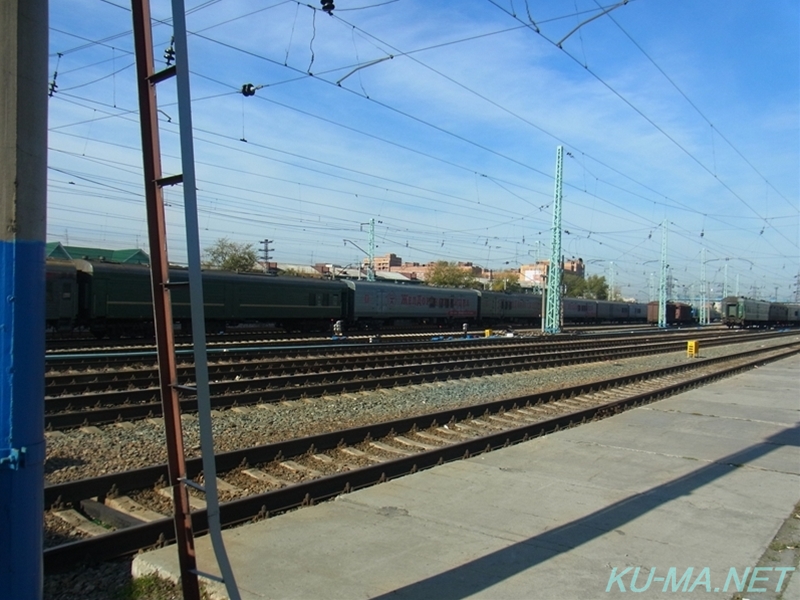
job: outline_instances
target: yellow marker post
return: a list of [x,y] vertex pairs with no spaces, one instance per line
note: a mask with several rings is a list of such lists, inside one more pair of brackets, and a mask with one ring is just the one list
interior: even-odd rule
[[687,342],[687,357],[691,357],[696,358],[699,356],[699,342],[696,340],[691,340]]
[[493,333],[492,329],[485,329],[484,333],[485,335],[485,337],[491,337]]

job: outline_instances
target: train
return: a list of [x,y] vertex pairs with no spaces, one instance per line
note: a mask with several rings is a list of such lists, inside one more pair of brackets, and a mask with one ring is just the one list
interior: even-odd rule
[[800,304],[792,303],[781,303],[758,300],[740,296],[730,296],[722,299],[722,322],[729,328],[755,328],[778,327],[791,327],[800,325]]
[[[667,325],[689,325],[696,324],[698,321],[696,312],[691,305],[682,302],[666,301],[665,321]],[[647,322],[653,325],[659,324],[659,302],[654,301],[647,304]]]
[[[350,280],[330,280],[205,270],[203,274],[204,306],[207,332],[216,333],[238,327],[263,326],[292,331],[330,331],[334,322],[341,321],[346,330],[374,331],[423,325],[444,330],[460,329],[463,323],[483,327],[541,325],[543,301],[541,295]],[[46,266],[46,316],[48,334],[54,334],[87,330],[99,338],[152,335],[153,324],[150,271],[147,266],[79,260],[48,260]],[[565,298],[562,303],[563,323],[647,323],[647,304],[571,298]],[[191,331],[188,283],[188,270],[174,267],[170,273],[172,314],[175,324],[182,331]]]

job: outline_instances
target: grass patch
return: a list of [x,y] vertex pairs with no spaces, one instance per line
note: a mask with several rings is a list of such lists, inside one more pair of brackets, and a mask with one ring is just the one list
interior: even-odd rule
[[[147,575],[130,581],[119,593],[116,600],[182,600],[183,596],[181,586],[153,575]],[[201,591],[201,598],[206,599],[207,595]]]

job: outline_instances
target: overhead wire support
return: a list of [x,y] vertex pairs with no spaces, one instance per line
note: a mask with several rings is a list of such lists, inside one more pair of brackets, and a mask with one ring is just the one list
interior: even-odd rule
[[[236,600],[240,597],[221,541],[215,460],[211,430],[203,298],[200,260],[189,82],[188,51],[186,37],[185,8],[182,0],[172,0],[176,62],[157,74],[154,70],[151,18],[149,0],[132,0],[132,12],[143,159],[143,168],[151,266],[151,280],[159,376],[167,445],[169,483],[172,490],[175,529],[184,600],[199,600],[200,595],[193,527],[189,503],[187,477],[178,391],[180,387],[175,354],[163,188],[167,185],[183,184],[189,274],[190,294],[197,399],[209,529],[218,563],[230,598]],[[156,84],[176,75],[180,130],[182,174],[164,178],[162,173],[157,104],[155,90]]]
[[[215,556],[230,600],[239,600],[240,596],[226,550],[222,539],[212,424],[203,294],[197,198],[191,105],[186,17],[184,0],[171,0],[176,51],[176,82],[179,117],[179,131],[183,177],[184,212],[188,261],[188,277],[190,285],[190,302],[198,415],[209,532]],[[213,579],[213,576],[195,571],[199,575]]]
[[604,15],[619,7],[627,4],[631,0],[623,0],[623,1],[606,9],[590,18],[586,20],[579,24],[560,40],[555,44],[560,48],[562,47],[562,43],[567,39],[574,33],[584,25],[603,16]]
[[701,284],[700,297],[700,325],[705,325],[709,324],[708,296],[707,291],[706,266],[706,249],[703,245],[701,252],[701,279],[700,286]]
[[547,294],[545,300],[545,311],[544,332],[550,334],[560,333],[561,329],[562,291],[561,292],[562,270],[561,243],[562,239],[561,224],[561,214],[563,178],[563,146],[557,146],[557,153],[551,238],[551,258],[548,266],[547,287]]
[[666,328],[667,324],[666,314],[667,292],[667,247],[668,223],[665,219],[662,223],[661,255],[660,264],[659,304],[658,307],[658,328]]
[[355,73],[360,70],[379,63],[384,61],[393,59],[395,57],[392,55],[388,55],[388,56],[373,60],[365,63],[358,66],[353,69],[343,77],[336,81],[336,86],[341,86],[342,81],[343,81]]

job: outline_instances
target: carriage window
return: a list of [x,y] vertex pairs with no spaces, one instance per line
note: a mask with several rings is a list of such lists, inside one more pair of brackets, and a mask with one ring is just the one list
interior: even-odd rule
[[71,293],[71,285],[68,283],[64,283],[62,287],[62,299],[70,299],[72,294]]
[[315,306],[316,304],[316,296],[314,293],[310,293],[309,296],[309,300],[308,305],[311,306]]

